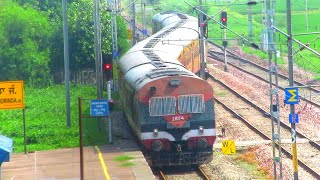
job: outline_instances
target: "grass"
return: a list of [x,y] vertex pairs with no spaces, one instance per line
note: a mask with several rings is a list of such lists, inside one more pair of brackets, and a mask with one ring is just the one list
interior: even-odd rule
[[126,155],[119,155],[121,156],[117,156],[117,157],[113,159],[118,162],[123,162],[128,161],[134,159],[133,157]]
[[269,180],[269,177],[264,173],[262,171],[255,162],[253,158],[250,157],[250,161],[246,161],[246,158],[242,158],[244,153],[242,153],[242,150],[237,150],[237,154],[229,155],[224,155],[221,150],[214,150],[213,153],[213,158],[214,160],[210,163],[216,172],[213,179],[235,179],[237,178],[233,176],[233,172],[235,172],[235,174],[242,174],[252,178],[253,179],[267,179]]
[[257,160],[256,154],[254,151],[256,150],[253,148],[248,148],[248,151],[244,153],[240,154],[238,154],[235,158],[243,168],[250,170],[248,171],[256,172],[264,176],[269,180],[274,179],[273,176],[269,170],[269,167],[260,167]]
[[216,93],[216,96],[219,97],[226,97],[227,93],[224,91],[220,91]]
[[129,161],[135,158],[132,157],[127,155],[119,155],[121,156],[116,156],[118,157],[114,158],[114,161],[116,161],[122,164],[119,165],[122,167],[130,167],[135,165],[135,163]]
[[[95,95],[96,91],[94,86],[83,86],[71,85],[71,128],[66,128],[65,87],[62,85],[56,85],[51,87],[41,89],[35,88],[25,87],[25,106],[27,146],[27,151],[31,152],[38,150],[43,150],[56,149],[66,147],[75,147],[79,146],[79,137],[78,124],[79,120],[78,107],[78,96],[95,99]],[[14,152],[23,152],[24,148],[23,123],[22,118],[22,110],[0,110],[0,134],[4,135],[14,140]],[[97,120],[98,119],[89,118],[83,119],[84,139],[84,144],[87,145],[106,144],[107,140],[107,133],[104,127],[107,127]],[[88,101],[83,101],[83,114],[88,116],[89,108]]]

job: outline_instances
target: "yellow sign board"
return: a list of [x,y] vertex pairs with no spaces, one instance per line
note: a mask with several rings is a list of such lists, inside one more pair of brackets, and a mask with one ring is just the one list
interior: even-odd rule
[[227,155],[232,154],[236,154],[236,148],[234,140],[222,140],[222,153],[225,154],[229,154]]
[[3,81],[5,82],[0,82],[0,109],[23,109],[24,107],[24,91],[23,86],[24,88],[23,81]]

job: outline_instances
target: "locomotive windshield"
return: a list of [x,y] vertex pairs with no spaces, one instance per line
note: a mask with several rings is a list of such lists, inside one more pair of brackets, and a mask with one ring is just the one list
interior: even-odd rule
[[[178,113],[180,114],[195,113],[202,113],[205,111],[204,96],[201,94],[194,94],[190,95],[182,95],[178,96]],[[161,116],[172,115],[176,114],[176,98],[172,96],[170,97],[156,97],[150,98],[149,105],[150,116]]]
[[180,114],[193,113],[203,113],[205,109],[204,100],[204,96],[201,94],[194,94],[192,95],[182,95],[178,97],[178,110]]
[[175,97],[171,96],[172,97],[155,97],[151,98],[149,102],[149,106],[150,116],[159,116],[170,115],[174,115],[175,113],[175,101],[176,101]]

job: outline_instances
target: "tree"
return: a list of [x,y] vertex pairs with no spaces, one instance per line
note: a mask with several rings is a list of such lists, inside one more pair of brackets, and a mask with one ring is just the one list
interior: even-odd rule
[[[76,71],[85,68],[95,68],[94,45],[94,37],[93,4],[93,0],[68,0],[68,26],[70,67],[71,71]],[[48,16],[53,34],[50,40],[50,69],[52,74],[62,74],[64,67],[64,56],[62,16],[61,5],[62,7],[61,1],[49,0],[14,0],[22,6],[26,8],[31,7],[42,12]],[[111,33],[110,14],[104,10],[105,5],[101,4],[101,26],[102,48],[102,53],[105,55],[112,55],[111,42],[112,44]],[[128,34],[126,25],[124,21],[121,17],[117,17],[118,31],[118,43],[119,53],[121,54],[129,49]]]
[[[93,9],[93,0],[79,0],[68,4],[68,21],[69,41],[70,63],[70,68],[74,71],[85,68],[95,68],[94,30]],[[110,14],[104,10],[104,6],[105,5],[101,4],[101,9],[100,13],[101,19],[101,35],[102,53],[107,55],[112,53],[112,46],[110,16]],[[53,71],[61,71],[63,68],[63,47],[62,26],[55,30],[52,42],[52,58],[51,67]],[[117,19],[118,29],[118,45],[120,54],[126,51],[129,47],[127,29],[124,20],[118,17]]]
[[24,9],[17,4],[10,1],[4,1],[0,6],[0,71],[1,73],[0,80],[10,80],[21,79],[26,81],[31,84],[34,84],[38,86],[45,85],[50,82],[49,69],[48,62],[49,64],[49,40],[52,33],[48,19],[46,16],[33,9],[29,8]]

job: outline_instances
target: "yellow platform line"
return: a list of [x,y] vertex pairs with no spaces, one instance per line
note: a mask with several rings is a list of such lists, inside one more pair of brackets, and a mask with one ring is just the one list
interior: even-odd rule
[[100,150],[97,145],[96,147],[95,145],[95,149],[97,150],[101,165],[103,169],[104,174],[106,178],[106,180],[110,180],[110,176],[109,176],[107,168],[102,155]]

